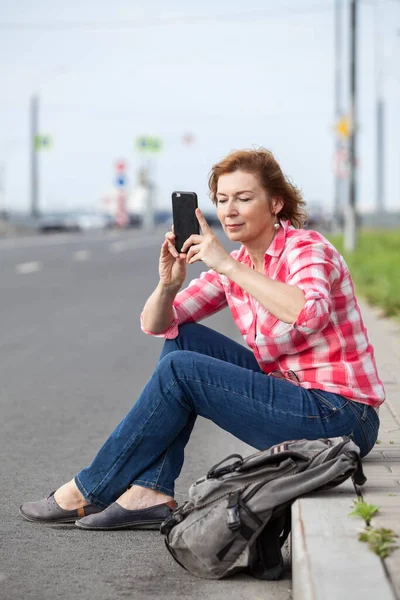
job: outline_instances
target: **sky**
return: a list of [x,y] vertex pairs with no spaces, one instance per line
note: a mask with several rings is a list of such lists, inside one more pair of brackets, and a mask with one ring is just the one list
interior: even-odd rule
[[[128,187],[136,185],[139,167],[149,165],[156,188],[156,201],[159,207],[169,207],[173,190],[197,191],[201,208],[210,206],[206,185],[211,166],[234,149],[264,146],[274,153],[286,175],[301,189],[308,204],[320,203],[327,212],[333,207],[335,133],[334,90],[334,0],[285,0],[279,3],[268,0],[204,0],[200,2],[148,0],[71,0],[67,3],[56,0],[0,0],[0,169],[3,181],[0,209],[30,210],[30,167],[29,108],[32,95],[39,97],[39,131],[52,137],[51,149],[39,152],[39,206],[42,211],[82,208],[94,211],[115,185],[115,161],[125,160]],[[361,210],[372,210],[376,203],[375,135],[376,59],[378,54],[386,116],[385,139],[385,204],[388,209],[400,209],[400,0],[360,0],[358,47],[358,205]],[[344,111],[348,106],[348,57],[349,1],[341,0],[343,48],[341,87]],[[158,137],[163,144],[160,153],[147,156],[137,152],[136,139],[142,135]],[[376,46],[376,14],[379,18],[379,38]],[[189,133],[194,141],[189,146],[182,140]]]

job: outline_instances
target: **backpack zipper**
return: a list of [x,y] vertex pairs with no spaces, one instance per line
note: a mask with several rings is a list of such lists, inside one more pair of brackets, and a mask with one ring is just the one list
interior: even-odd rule
[[275,474],[275,476],[270,478],[267,482],[263,481],[256,485],[246,497],[241,498],[242,502],[246,502],[252,498],[263,486],[268,484],[269,482],[279,478],[285,475],[290,471],[293,470],[293,465],[291,464],[282,472]]

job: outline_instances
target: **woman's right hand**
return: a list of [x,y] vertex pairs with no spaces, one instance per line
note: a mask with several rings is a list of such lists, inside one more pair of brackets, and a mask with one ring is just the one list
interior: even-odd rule
[[172,231],[165,234],[165,240],[162,245],[159,262],[159,271],[160,283],[167,287],[179,289],[183,284],[186,277],[186,255],[178,253],[175,247],[175,236]]

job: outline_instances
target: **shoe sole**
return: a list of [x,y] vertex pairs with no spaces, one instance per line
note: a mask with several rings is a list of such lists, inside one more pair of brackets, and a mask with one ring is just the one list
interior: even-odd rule
[[56,520],[36,519],[31,517],[27,515],[20,509],[19,508],[19,512],[24,519],[30,522],[33,522],[45,524],[66,524],[71,523],[71,524],[75,523],[76,519],[76,517],[72,517],[66,518],[62,520]]
[[76,526],[83,529],[92,530],[108,530],[131,529],[138,529],[155,530],[159,530],[163,520],[159,521],[145,521],[135,522],[127,524],[122,524],[111,526],[101,526],[99,527],[87,525],[82,523],[81,524],[79,520],[75,522]]

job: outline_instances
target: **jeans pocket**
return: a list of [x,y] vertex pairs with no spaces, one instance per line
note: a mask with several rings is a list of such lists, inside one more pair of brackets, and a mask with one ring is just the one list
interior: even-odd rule
[[347,399],[341,396],[320,390],[310,389],[309,392],[318,402],[318,407],[321,418],[327,418],[335,413],[342,408],[348,403]]

